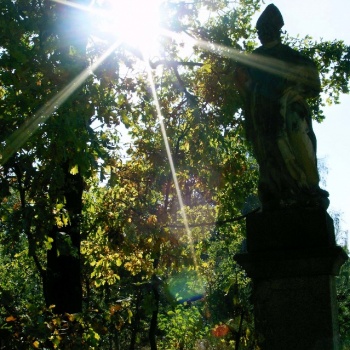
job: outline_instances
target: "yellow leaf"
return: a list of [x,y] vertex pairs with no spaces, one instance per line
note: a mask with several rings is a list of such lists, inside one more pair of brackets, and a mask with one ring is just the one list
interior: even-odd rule
[[65,314],[68,316],[68,320],[72,322],[73,321],[75,320],[75,315],[73,314],[67,314],[69,313]]
[[66,226],[68,225],[68,221],[69,223],[68,217],[64,216],[62,218],[63,225]]
[[126,310],[128,311],[128,317],[129,315],[128,319],[128,323],[132,323],[131,322],[133,314],[131,310],[130,309]]
[[189,151],[190,146],[189,142],[185,142],[183,146],[185,150],[185,151]]
[[37,340],[33,342],[33,346],[36,348],[39,348],[40,342],[39,344],[39,340],[38,342]]
[[79,173],[78,165],[74,165],[70,170],[70,174],[75,175]]
[[205,63],[202,67],[202,69],[208,73],[211,73],[212,69],[211,64],[207,63]]

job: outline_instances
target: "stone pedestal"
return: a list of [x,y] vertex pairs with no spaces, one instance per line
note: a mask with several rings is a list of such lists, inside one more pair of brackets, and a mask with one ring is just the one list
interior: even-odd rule
[[347,259],[347,255],[335,242],[333,221],[324,209],[316,209],[291,209],[272,212],[257,213],[247,217],[247,252],[236,254],[235,259],[244,269],[253,282],[253,294],[256,330],[261,336],[261,349],[266,350],[339,350],[338,341],[337,305],[334,276],[338,274],[341,266]]

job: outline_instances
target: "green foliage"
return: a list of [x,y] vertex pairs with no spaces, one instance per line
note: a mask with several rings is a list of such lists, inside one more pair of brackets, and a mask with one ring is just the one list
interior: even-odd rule
[[350,265],[349,260],[341,267],[340,275],[337,278],[337,285],[336,283],[337,291],[337,296],[339,312],[339,318],[340,336],[342,347],[345,350],[350,348],[350,309],[349,286],[350,285],[349,280]]
[[107,331],[96,323],[96,317],[94,313],[88,314],[88,313],[77,315],[68,314],[62,315],[54,314],[50,308],[40,307],[34,304],[28,304],[23,310],[17,310],[16,316],[11,315],[4,318],[0,325],[0,332],[3,342],[6,341],[6,347],[10,349],[40,349],[44,348],[57,349],[96,349],[100,343],[101,338],[100,333]]
[[176,306],[175,310],[169,310],[165,315],[161,315],[159,319],[159,329],[166,335],[159,341],[160,348],[169,350],[178,349],[188,350],[193,349],[198,341],[207,336],[209,332],[209,328],[205,323],[202,315],[198,307],[194,306],[189,306],[185,303]]

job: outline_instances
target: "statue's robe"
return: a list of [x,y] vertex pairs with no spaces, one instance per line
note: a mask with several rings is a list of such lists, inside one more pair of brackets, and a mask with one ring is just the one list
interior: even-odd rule
[[310,97],[316,97],[320,92],[320,82],[316,66],[313,61],[286,45],[278,43],[271,47],[261,46],[253,52],[253,60],[257,65],[251,65],[245,68],[246,78],[239,78],[244,85],[246,134],[253,147],[254,153],[259,165],[259,196],[264,209],[309,202],[325,196],[326,192],[320,189],[316,155],[316,138],[313,131],[310,110],[305,100]]

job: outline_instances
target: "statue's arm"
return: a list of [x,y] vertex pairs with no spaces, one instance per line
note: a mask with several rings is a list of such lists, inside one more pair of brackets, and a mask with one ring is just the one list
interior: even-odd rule
[[298,70],[298,74],[300,78],[301,84],[303,88],[303,93],[304,97],[309,98],[317,97],[321,91],[321,84],[318,70],[315,63],[310,60],[306,60],[303,64],[299,66]]

